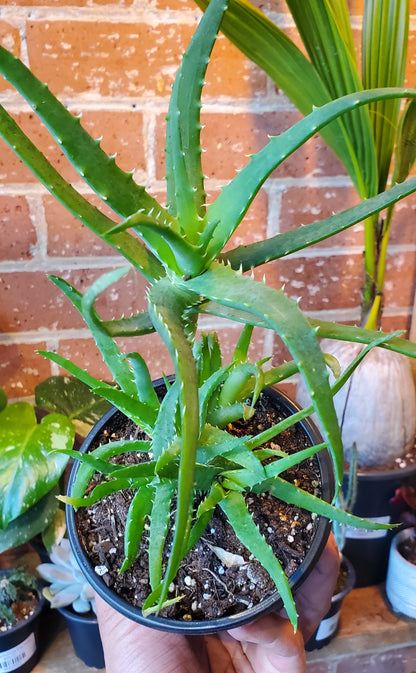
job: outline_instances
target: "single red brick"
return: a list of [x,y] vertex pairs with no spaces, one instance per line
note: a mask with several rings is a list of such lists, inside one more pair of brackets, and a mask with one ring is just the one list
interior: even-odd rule
[[389,254],[387,259],[384,288],[384,299],[385,307],[408,307],[413,305],[414,295],[415,290],[414,286],[415,252],[397,252]]
[[84,128],[94,138],[101,138],[101,148],[110,156],[116,155],[116,163],[123,170],[127,172],[134,170],[139,171],[139,175],[143,180],[146,167],[144,147],[143,115],[132,106],[132,110],[123,112],[96,110],[83,112],[81,123]]
[[268,283],[277,288],[284,286],[285,295],[294,300],[300,298],[300,308],[305,311],[327,310],[337,308],[353,308],[359,306],[361,302],[361,285],[362,259],[360,254],[334,255],[327,257],[309,257],[285,258],[278,260],[267,267],[267,277]]
[[203,90],[203,98],[217,98],[221,96],[231,96],[235,98],[245,97],[250,98],[266,95],[267,79],[265,73],[239,51],[224,35],[220,34],[213,48],[211,59],[206,75],[206,85]]
[[[19,57],[20,54],[21,42],[18,29],[5,21],[0,21],[0,45]],[[0,91],[11,89],[11,85],[0,75]]]
[[[279,230],[282,233],[329,217],[357,204],[360,200],[353,187],[347,187],[327,186],[323,187],[310,185],[299,187],[288,187],[282,195]],[[322,247],[364,245],[364,225],[360,223],[344,232],[331,237],[318,244]]]
[[6,392],[9,398],[23,397],[33,395],[35,386],[52,374],[50,363],[38,354],[36,350],[45,350],[46,344],[43,342],[25,344],[15,343],[0,344],[0,385]]
[[393,215],[389,237],[389,245],[396,244],[415,244],[415,228],[416,206],[416,195],[412,194],[396,204]]
[[30,218],[29,210],[27,202],[25,198],[20,196],[0,196],[0,261],[31,259],[33,257],[33,253],[32,249],[37,241],[36,231]]

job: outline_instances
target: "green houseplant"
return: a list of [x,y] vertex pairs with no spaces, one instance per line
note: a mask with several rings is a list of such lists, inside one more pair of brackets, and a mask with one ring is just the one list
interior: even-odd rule
[[[294,626],[297,616],[287,579],[247,510],[243,493],[268,491],[315,513],[359,526],[378,528],[378,524],[359,520],[281,478],[281,471],[328,446],[333,462],[338,489],[343,477],[342,443],[332,398],[368,351],[377,345],[414,356],[416,347],[395,335],[308,320],[284,293],[244,275],[239,268],[255,267],[327,237],[371,215],[415,190],[416,182],[413,178],[339,215],[245,250],[239,261],[240,251],[222,252],[268,174],[320,128],[343,113],[374,100],[416,95],[413,90],[396,89],[360,92],[323,106],[280,137],[273,138],[242,170],[208,209],[205,204],[200,145],[200,98],[206,66],[227,4],[226,0],[214,0],[206,12],[183,59],[173,87],[167,122],[166,156],[168,208],[163,207],[116,164],[84,130],[79,119],[74,118],[17,58],[0,48],[0,71],[32,105],[81,176],[122,219],[121,225],[99,211],[65,181],[4,110],[0,107],[0,134],[45,185],[78,219],[113,246],[148,282],[148,311],[126,318],[104,322],[95,310],[96,298],[127,271],[117,268],[96,281],[83,295],[60,278],[51,278],[80,312],[93,334],[116,385],[96,380],[79,367],[55,353],[43,353],[117,407],[146,433],[148,438],[111,442],[79,457],[81,462],[70,496],[63,498],[72,507],[92,506],[104,496],[131,487],[135,492],[126,519],[124,571],[134,563],[148,515],[151,521],[149,556],[152,589],[143,607],[147,615],[165,606],[170,586],[189,547],[201,537],[217,504],[221,507],[245,545],[257,556],[276,584]],[[223,429],[237,418],[249,419],[264,386],[273,385],[298,370],[306,380],[314,404],[255,437],[233,438]],[[153,388],[147,366],[138,352],[121,353],[115,339],[124,335],[141,337],[157,329],[170,352],[176,378],[166,382],[166,394],[161,401]],[[324,442],[292,455],[259,448],[266,440],[310,414],[314,408],[323,426]],[[264,362],[251,363],[246,356],[254,325],[277,331],[288,347],[294,360],[265,372]],[[200,313],[219,315],[243,323],[242,333],[231,363],[223,366],[215,335],[209,334],[196,341],[197,319]],[[331,389],[317,335],[363,342],[366,346]],[[146,462],[125,467],[109,460],[115,453],[151,453]],[[166,565],[162,565],[162,551],[168,532],[169,507],[176,502],[172,545]],[[91,476],[98,471],[104,479],[85,497]],[[203,499],[195,506],[195,486]],[[278,458],[266,466],[263,459]]]
[[[60,450],[72,449],[75,440],[79,444],[95,423],[110,406],[106,401],[91,392],[87,386],[73,377],[53,375],[35,387],[35,406],[26,400],[9,403],[6,393],[0,388],[0,510],[1,514],[0,533],[0,553],[13,549],[41,535],[47,550],[59,539],[64,517],[56,497],[61,491],[60,483],[69,457]],[[51,457],[50,452],[52,448],[56,451]]]
[[[0,510],[1,514],[0,533],[0,553],[11,549],[28,542],[37,535],[44,533],[54,520],[57,514],[59,504],[56,497],[59,492],[58,482],[62,475],[69,457],[61,451],[73,448],[75,431],[71,420],[65,415],[56,413],[46,415],[38,422],[34,406],[26,401],[8,403],[6,394],[1,390],[2,407],[0,413]],[[51,447],[57,450],[55,454],[50,454]]]

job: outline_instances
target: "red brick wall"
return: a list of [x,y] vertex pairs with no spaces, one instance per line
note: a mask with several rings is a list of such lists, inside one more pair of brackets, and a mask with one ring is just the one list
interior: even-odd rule
[[[83,123],[95,137],[103,137],[102,146],[108,153],[118,152],[118,164],[126,170],[136,169],[136,179],[164,198],[164,122],[173,75],[200,15],[193,0],[11,0],[1,7],[0,43],[16,52],[73,112],[82,113]],[[39,348],[52,349],[73,357],[95,375],[107,374],[80,318],[45,276],[47,272],[64,276],[79,288],[87,287],[98,274],[121,263],[108,246],[96,239],[46,193],[11,151],[0,140],[0,383],[13,398],[32,394],[36,384],[58,370],[34,352]],[[269,134],[279,133],[300,116],[264,75],[221,36],[208,71],[203,117],[204,169],[212,196],[247,160],[247,155],[263,146]],[[357,199],[341,165],[318,137],[313,139],[269,179],[235,238],[235,243],[247,242],[306,223],[354,203]],[[278,262],[268,269],[268,281],[279,287],[283,282],[290,297],[301,297],[301,306],[315,316],[354,321],[359,315],[361,273],[362,227],[357,228],[292,258]],[[415,267],[415,198],[399,206],[394,226],[386,290],[385,328],[406,328],[413,300]],[[6,83],[0,80],[0,99],[64,175],[88,195],[88,191],[25,103]],[[144,307],[143,282],[130,273],[123,285],[109,293],[99,306],[104,316],[119,315]],[[153,376],[172,369],[156,336],[139,346],[149,357]],[[284,0],[257,1],[257,5],[273,14],[293,35],[293,27],[284,15]],[[206,328],[217,325],[228,353],[237,336],[237,328],[207,318],[201,322]],[[416,30],[416,0],[413,0],[408,83],[415,83],[414,45]],[[259,331],[254,348],[256,355],[279,353],[279,346]],[[358,33],[362,0],[355,0],[351,5]]]

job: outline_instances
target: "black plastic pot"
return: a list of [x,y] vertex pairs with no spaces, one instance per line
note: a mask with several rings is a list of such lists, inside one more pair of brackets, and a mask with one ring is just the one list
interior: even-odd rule
[[336,635],[339,629],[340,623],[340,615],[343,600],[354,587],[355,583],[355,571],[350,561],[343,555],[341,562],[341,569],[345,571],[347,575],[347,581],[346,586],[332,597],[331,602],[331,606],[328,612],[320,623],[316,631],[307,642],[305,646],[305,651],[312,651],[316,649],[320,649],[327,645]]
[[[68,533],[72,548],[80,567],[91,585],[104,600],[122,614],[134,621],[155,629],[190,635],[214,633],[223,630],[228,630],[254,620],[263,614],[283,608],[282,600],[277,591],[257,605],[238,614],[207,621],[198,621],[182,622],[153,615],[145,618],[140,609],[129,604],[109,589],[101,577],[96,574],[87,557],[77,534],[75,511],[68,505],[66,511]],[[294,591],[298,588],[310,573],[320,556],[327,541],[331,527],[327,518],[319,517],[316,533],[306,558],[289,579],[289,584]],[[335,486],[332,460],[327,451],[323,450],[317,454],[322,484],[322,497],[329,502],[333,499]],[[272,401],[275,400],[288,416],[299,409],[283,392],[270,388],[262,392]],[[113,409],[104,415],[92,430],[81,447],[81,451],[86,452],[97,435],[108,425],[115,414],[120,414],[118,410]],[[299,423],[311,443],[319,443],[323,440],[314,425],[306,419]],[[77,463],[72,470],[68,486],[68,493],[71,493],[78,468]]]
[[[416,465],[410,465],[402,469],[361,471],[357,475],[357,497],[353,510],[355,515],[383,523],[399,523],[402,509],[391,502],[397,489],[410,477],[416,474]],[[394,532],[385,530],[371,531],[362,529],[346,528],[346,539],[343,551],[350,560],[354,567],[356,575],[356,587],[364,587],[385,582],[387,571],[390,545]],[[346,491],[348,477],[344,477],[344,485]]]
[[[41,653],[40,642],[40,622],[41,614],[46,604],[46,600],[38,589],[39,601],[33,613],[26,619],[19,622],[9,630],[0,632],[0,671],[7,673],[29,673],[34,667],[38,661]],[[10,570],[1,570],[2,574],[7,574]]]
[[86,613],[78,613],[67,607],[62,608],[57,609],[65,618],[75,652],[78,658],[82,660],[88,667],[104,668],[105,664],[102,644],[96,615],[92,612]]

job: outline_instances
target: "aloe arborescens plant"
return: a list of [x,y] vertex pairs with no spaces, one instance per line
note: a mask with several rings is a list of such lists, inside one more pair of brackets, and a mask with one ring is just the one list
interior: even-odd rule
[[[416,180],[410,180],[326,220],[239,251],[222,252],[266,178],[282,161],[317,131],[342,114],[377,99],[389,100],[416,93],[402,89],[359,92],[321,107],[279,137],[274,137],[231,181],[212,205],[206,207],[200,145],[200,97],[206,68],[227,4],[226,0],[212,0],[183,58],[174,84],[167,119],[166,153],[168,206],[164,208],[115,163],[85,131],[78,118],[74,118],[17,58],[0,48],[0,72],[20,91],[43,121],[81,176],[122,219],[121,225],[99,211],[60,176],[4,109],[0,107],[0,133],[46,187],[80,220],[111,245],[149,282],[147,311],[131,317],[103,322],[94,307],[98,296],[125,273],[125,268],[113,270],[94,283],[83,295],[60,278],[51,278],[85,318],[116,385],[99,381],[74,364],[55,353],[43,354],[79,378],[145,430],[149,439],[111,442],[84,456],[73,491],[66,501],[76,507],[93,504],[100,498],[119,489],[132,488],[135,492],[126,521],[125,558],[122,570],[134,563],[146,519],[150,518],[149,564],[152,589],[144,610],[159,610],[166,600],[170,585],[189,547],[200,538],[217,504],[223,509],[240,538],[272,576],[294,625],[297,615],[288,582],[248,512],[243,493],[267,491],[318,514],[360,526],[372,526],[295,487],[280,476],[285,469],[327,446],[332,456],[338,486],[343,474],[342,444],[332,397],[371,347],[376,345],[414,355],[416,347],[394,335],[307,320],[296,304],[279,291],[242,274],[241,268],[255,267],[319,241],[358,222],[416,190]],[[324,443],[291,456],[274,453],[275,462],[263,464],[270,454],[258,449],[267,436],[233,438],[223,429],[229,421],[250,416],[254,404],[264,386],[274,384],[298,370],[304,378],[323,427]],[[176,377],[161,402],[155,393],[146,364],[138,352],[121,353],[115,339],[124,335],[141,337],[156,329],[170,351]],[[195,341],[199,313],[211,313],[244,323],[242,334],[231,363],[223,366],[214,334]],[[261,363],[250,363],[246,356],[253,326],[275,330],[290,351],[294,360],[265,372]],[[317,340],[317,334],[361,341],[367,345],[331,390],[326,364]],[[166,567],[161,567],[169,508],[175,497],[176,511],[173,543]],[[128,450],[149,453],[149,461],[133,466],[114,465],[110,457]],[[310,407],[268,431],[267,438],[312,412]],[[102,473],[105,479],[86,497],[84,491],[94,470]],[[193,507],[197,490],[202,498],[198,507]]]

